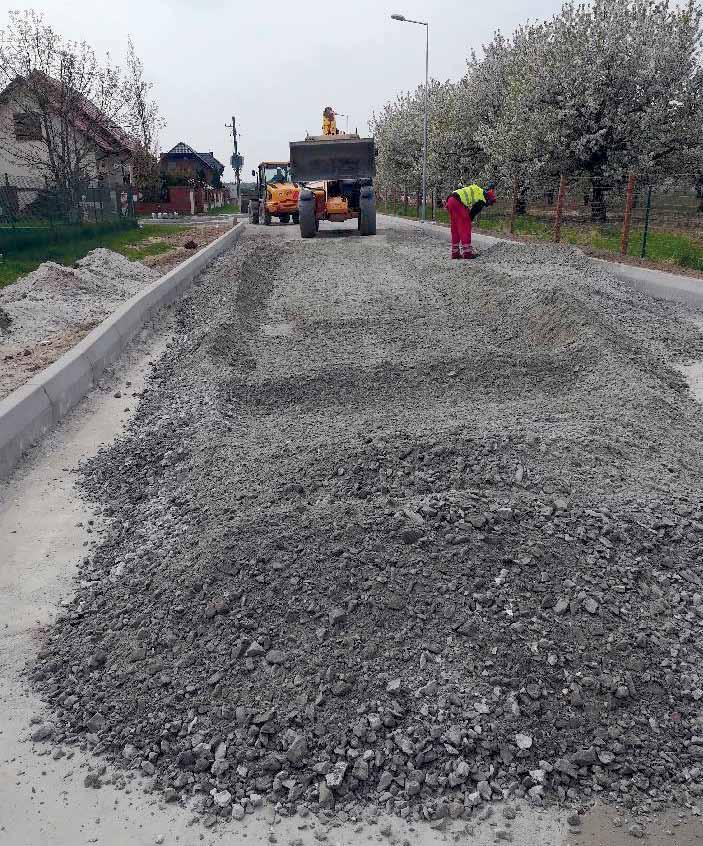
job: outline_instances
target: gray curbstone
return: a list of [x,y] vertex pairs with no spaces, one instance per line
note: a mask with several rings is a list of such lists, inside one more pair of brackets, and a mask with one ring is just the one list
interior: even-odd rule
[[66,353],[58,360],[45,369],[41,374],[40,383],[48,396],[53,408],[54,423],[59,420],[92,388],[94,381],[94,376],[90,361],[84,353],[73,348]]
[[240,222],[216,240],[131,298],[58,360],[0,402],[0,479],[8,478],[26,450],[36,442],[89,392],[105,368],[117,359],[129,342],[160,309],[178,299],[207,265],[224,252],[237,244],[246,225]]
[[123,347],[125,342],[114,325],[109,325],[113,318],[109,318],[105,323],[93,330],[74,347],[74,351],[79,353],[86,358],[94,375],[102,372],[104,368],[118,357]]
[[22,453],[49,430],[54,422],[54,411],[47,394],[42,385],[27,384],[19,388],[0,402],[0,478],[6,478],[12,471]]

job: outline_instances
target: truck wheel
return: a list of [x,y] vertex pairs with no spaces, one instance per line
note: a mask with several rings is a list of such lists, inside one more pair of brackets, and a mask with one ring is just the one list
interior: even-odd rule
[[262,203],[263,224],[267,226],[271,226],[272,217],[266,208],[265,203]]
[[279,220],[281,224],[285,225],[289,224],[290,220],[290,215],[288,214],[284,214],[279,216]]
[[359,223],[359,230],[362,236],[371,235],[375,235],[377,230],[376,219],[376,209],[375,198],[373,188],[369,186],[365,186],[361,191],[360,200]]
[[240,205],[240,209],[241,213],[247,213],[249,209],[249,205],[250,201],[247,199],[242,199]]
[[299,210],[298,215],[301,234],[302,238],[311,238],[315,236],[317,230],[316,209],[315,197],[311,191],[307,190],[303,190],[300,194],[299,201]]
[[299,223],[299,213],[295,211],[292,215],[292,221],[294,225],[298,225]]
[[258,202],[254,201],[250,201],[249,206],[249,219],[251,223],[256,225],[259,224],[259,206]]

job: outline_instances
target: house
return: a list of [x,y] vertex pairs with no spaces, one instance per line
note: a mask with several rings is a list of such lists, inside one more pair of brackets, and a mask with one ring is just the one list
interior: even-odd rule
[[150,202],[139,196],[135,208],[138,215],[168,214],[175,213],[188,215],[205,213],[214,208],[221,208],[225,203],[225,193],[221,180],[225,168],[214,156],[213,152],[197,152],[182,141],[160,157],[161,170],[167,189],[167,197],[158,202]]
[[[134,140],[87,98],[74,93],[68,108],[61,104],[66,102],[66,93],[59,82],[38,71],[33,71],[29,77],[16,79],[0,92],[0,179],[6,174],[9,182],[55,180],[56,167],[50,167],[50,152],[59,156],[62,146],[70,146],[74,150],[72,164],[78,163],[88,179],[100,179],[106,187],[118,189],[132,181],[132,160],[138,146]],[[47,136],[51,136],[51,143],[47,143]]]
[[215,158],[213,152],[197,152],[191,147],[183,142],[179,142],[171,150],[161,155],[161,168],[171,182],[180,181],[194,184],[209,185],[217,189],[221,189],[221,177],[225,169],[224,165]]

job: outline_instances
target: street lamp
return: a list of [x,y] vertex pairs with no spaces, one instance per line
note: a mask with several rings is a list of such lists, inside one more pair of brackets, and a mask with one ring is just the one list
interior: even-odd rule
[[426,73],[424,99],[424,134],[423,157],[422,190],[422,209],[421,216],[422,222],[426,222],[427,170],[428,140],[428,89],[429,81],[428,77],[429,65],[429,23],[409,19],[400,14],[392,14],[391,18],[396,21],[403,22],[424,26],[426,29],[426,60],[425,65]]

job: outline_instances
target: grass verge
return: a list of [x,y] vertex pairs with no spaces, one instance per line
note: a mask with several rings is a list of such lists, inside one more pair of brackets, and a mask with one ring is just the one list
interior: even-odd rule
[[29,248],[3,258],[0,262],[0,287],[10,284],[20,277],[30,272],[46,261],[52,261],[68,266],[73,264],[92,250],[102,246],[122,254],[131,260],[140,260],[147,256],[160,254],[171,250],[172,246],[165,241],[155,240],[162,236],[169,236],[185,230],[187,226],[159,225],[151,225],[147,228],[131,229],[91,235],[86,237]]
[[213,216],[227,214],[235,214],[239,213],[239,206],[236,204],[227,204],[219,208],[213,208],[209,209],[207,213],[209,216]]

